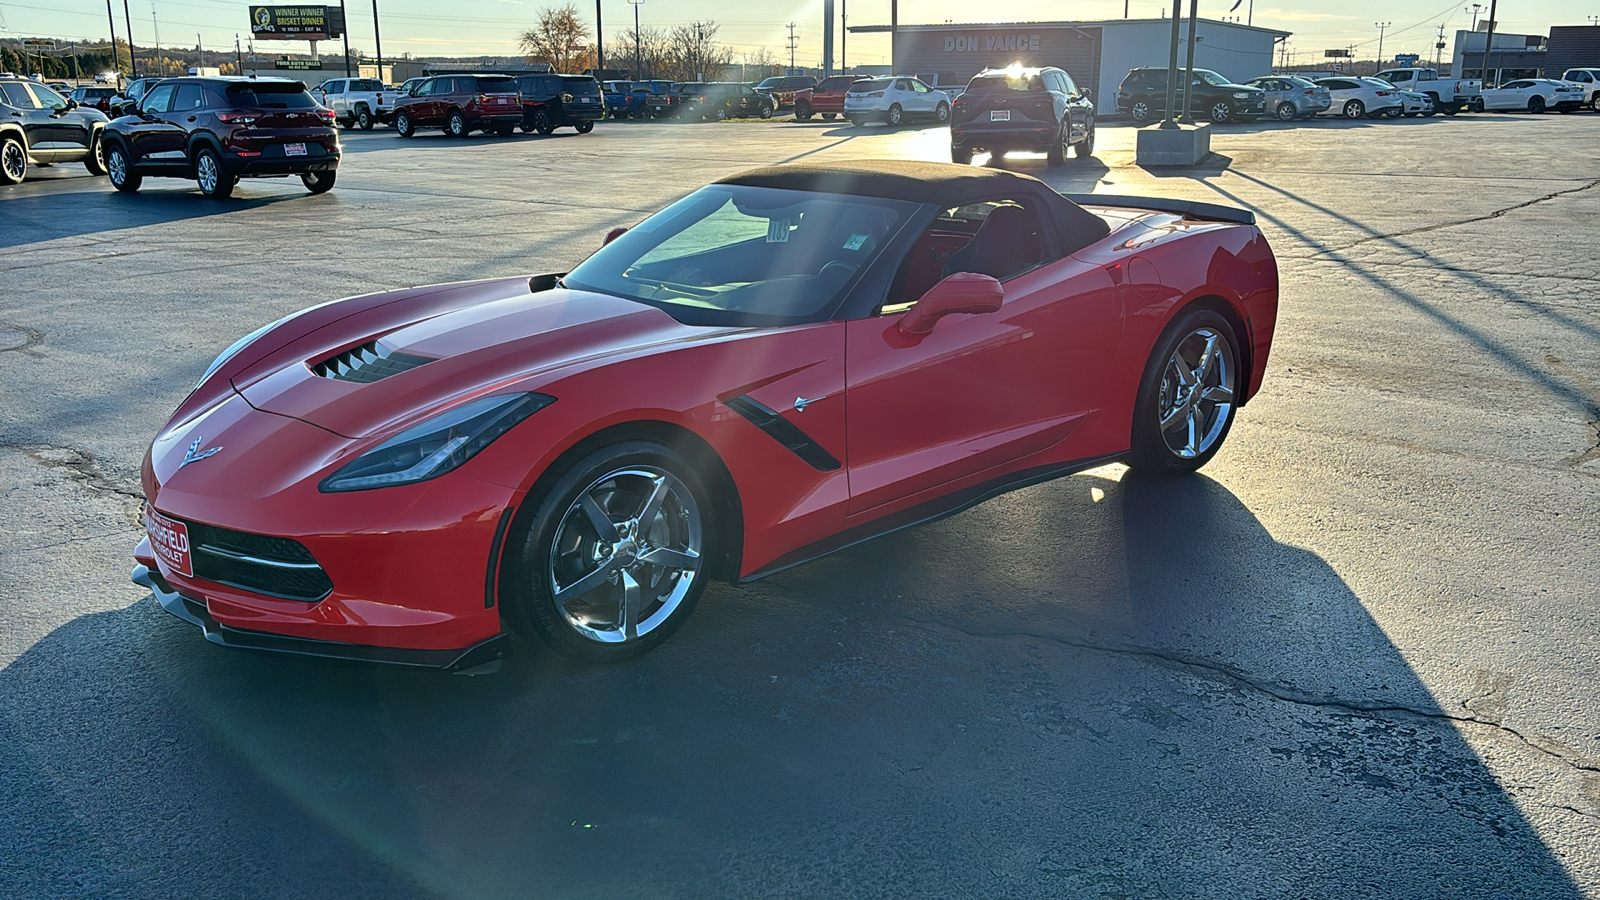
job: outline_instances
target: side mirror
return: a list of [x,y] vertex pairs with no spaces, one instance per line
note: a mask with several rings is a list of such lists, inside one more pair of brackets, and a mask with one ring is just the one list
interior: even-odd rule
[[1004,294],[1002,285],[994,277],[973,273],[954,273],[935,285],[904,313],[899,323],[900,330],[910,335],[924,335],[930,333],[939,319],[952,313],[977,314],[994,312],[1000,309]]
[[603,240],[602,246],[605,246],[619,238],[630,229],[624,226],[622,227],[616,227],[607,232]]
[[1085,100],[1093,101],[1093,93],[1091,89],[1087,88],[1080,88],[1080,93]]
[[79,104],[74,100],[67,97],[65,106],[62,108],[65,110],[72,110],[78,108]]

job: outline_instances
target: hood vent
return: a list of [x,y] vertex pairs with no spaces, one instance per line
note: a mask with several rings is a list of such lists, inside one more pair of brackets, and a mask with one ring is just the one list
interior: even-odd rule
[[401,372],[418,367],[435,360],[392,350],[383,346],[379,341],[373,340],[311,365],[311,370],[316,376],[358,383],[371,383]]

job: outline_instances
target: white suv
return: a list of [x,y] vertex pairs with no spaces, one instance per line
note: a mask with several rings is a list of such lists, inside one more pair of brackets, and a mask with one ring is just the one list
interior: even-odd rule
[[883,121],[892,127],[912,119],[924,119],[943,124],[949,121],[952,100],[945,92],[931,88],[918,78],[907,76],[891,76],[857,81],[850,85],[844,101],[845,116],[856,126],[861,126],[870,121]]
[[1600,68],[1576,68],[1567,70],[1562,76],[1561,80],[1577,85],[1584,90],[1585,104],[1600,113]]

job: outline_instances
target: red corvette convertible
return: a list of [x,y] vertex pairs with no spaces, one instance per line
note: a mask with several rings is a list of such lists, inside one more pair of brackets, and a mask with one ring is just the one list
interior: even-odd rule
[[1274,257],[1248,211],[1145,198],[1065,197],[1026,175],[942,164],[877,161],[759,168],[704,187],[624,232],[569,273],[434,286],[346,299],[306,309],[252,333],[224,351],[154,440],[143,466],[148,538],[137,547],[134,580],[218,645],[476,671],[498,666],[507,627],[535,634],[564,656],[593,662],[626,658],[662,642],[691,612],[709,579],[748,581],[879,534],[949,514],[1008,490],[1117,460],[1151,472],[1190,473],[1217,453],[1238,410],[1260,387],[1273,335],[1279,285]]

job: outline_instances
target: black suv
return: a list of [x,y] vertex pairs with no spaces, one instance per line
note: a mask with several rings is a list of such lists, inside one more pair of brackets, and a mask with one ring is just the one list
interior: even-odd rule
[[137,191],[146,175],[195,179],[204,195],[216,198],[228,197],[240,177],[279,177],[298,174],[311,193],[323,193],[333,186],[342,151],[331,111],[318,105],[302,83],[281,78],[169,78],[152,87],[139,103],[138,109],[106,125],[104,136],[106,168],[113,186],[124,192]]
[[60,162],[82,162],[92,175],[104,174],[101,144],[102,131],[108,120],[104,114],[65,98],[44,84],[12,76],[0,76],[0,184],[17,184],[25,179],[29,164],[48,165]]
[[[1198,68],[1193,70],[1191,112],[1197,118],[1204,118],[1218,123],[1239,120],[1253,120],[1265,112],[1265,92],[1257,88],[1235,84],[1216,72]],[[1145,123],[1165,111],[1167,88],[1167,68],[1133,68],[1119,86],[1116,101],[1116,111],[1128,113],[1136,122]],[[1180,83],[1175,93],[1175,111],[1181,112],[1184,107],[1184,89]]]
[[986,70],[973,77],[954,104],[951,121],[951,157],[955,163],[970,163],[975,150],[986,150],[995,158],[1010,150],[1044,151],[1050,165],[1062,165],[1070,150],[1079,160],[1093,154],[1095,129],[1094,106],[1089,92],[1077,86],[1068,73],[1056,67],[1039,68]]
[[523,113],[522,127],[525,132],[536,132],[547,135],[559,127],[572,126],[580,134],[590,133],[595,122],[605,117],[606,109],[599,83],[593,76],[546,74],[521,76],[517,78]]
[[725,120],[731,118],[770,118],[774,110],[773,100],[769,96],[757,93],[750,85],[733,82],[712,82],[702,84],[698,93],[685,95],[680,115],[685,118],[705,120]]

